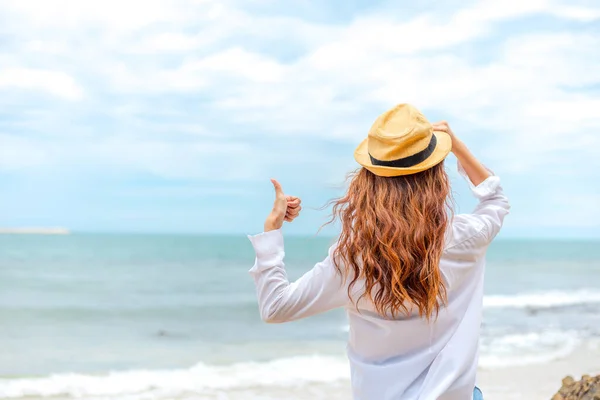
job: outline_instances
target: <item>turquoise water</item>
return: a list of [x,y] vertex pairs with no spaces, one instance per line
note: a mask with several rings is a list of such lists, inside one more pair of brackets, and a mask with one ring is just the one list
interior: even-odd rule
[[[259,320],[252,281],[247,271],[253,264],[253,251],[246,237],[153,235],[105,235],[75,234],[66,236],[0,235],[0,398],[20,398],[26,395],[43,396],[107,395],[112,398],[155,390],[156,376],[140,375],[142,371],[163,371],[195,385],[184,390],[200,393],[238,389],[248,382],[269,386],[286,385],[286,376],[319,366],[325,369],[310,382],[329,382],[347,374],[343,356],[347,328],[345,314],[340,310],[305,320],[283,325],[268,325]],[[600,337],[600,242],[499,241],[491,246],[488,256],[481,364],[484,369],[522,363],[537,363],[566,354],[579,343]],[[286,262],[291,278],[296,278],[327,254],[330,237],[286,238]],[[110,372],[134,375],[138,386],[119,386],[123,375],[101,384],[89,379]],[[286,372],[285,376],[262,382],[261,376],[250,378],[260,370]]]

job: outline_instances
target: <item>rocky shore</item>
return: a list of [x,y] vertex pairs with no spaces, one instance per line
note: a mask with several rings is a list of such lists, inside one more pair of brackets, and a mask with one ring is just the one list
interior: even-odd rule
[[593,377],[585,374],[578,382],[573,377],[569,376],[565,377],[562,382],[562,386],[559,391],[559,392],[554,395],[551,400],[600,400],[600,375]]

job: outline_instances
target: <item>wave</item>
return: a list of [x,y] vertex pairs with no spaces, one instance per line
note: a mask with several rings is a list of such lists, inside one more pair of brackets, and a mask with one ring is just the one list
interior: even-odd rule
[[[286,390],[301,387],[306,384],[326,384],[349,380],[349,367],[346,358],[316,355],[276,359],[268,362],[246,362],[227,365],[211,365],[200,363],[188,369],[164,370],[135,370],[115,372],[102,375],[92,375],[71,373],[50,375],[44,377],[0,378],[0,399],[17,399],[42,397],[112,399],[167,399],[216,394],[231,391],[253,391],[260,388],[282,388]],[[540,364],[569,356],[581,343],[576,332],[546,331],[509,335],[482,340],[479,367],[486,369],[492,369],[533,364]]]
[[83,398],[91,396],[106,396],[112,398],[135,395],[147,395],[154,399],[171,398],[193,393],[205,393],[209,391],[250,388],[263,386],[294,387],[307,383],[326,383],[349,379],[349,367],[346,359],[314,355],[298,357],[284,358],[262,363],[250,362],[219,366],[200,363],[188,369],[172,370],[135,370],[109,373],[105,375],[61,374],[32,378],[0,379],[0,398],[15,399],[25,397],[68,397]]
[[518,366],[536,364],[540,364],[564,358],[570,355],[580,345],[581,341],[576,332],[554,331],[543,331],[509,335],[498,337],[482,342],[480,346],[480,352],[479,367],[487,369]]
[[552,308],[557,307],[600,303],[600,290],[584,290],[574,291],[550,291],[544,292],[524,293],[513,295],[492,295],[484,296],[483,304],[485,308]]
[[[568,331],[545,331],[543,332],[534,332],[501,336],[493,338],[482,338],[480,346],[480,352],[479,367],[487,369],[537,364],[541,364],[567,357],[581,344],[579,333]],[[590,342],[590,346],[596,346],[600,352],[600,340],[596,342]],[[341,327],[344,332],[349,332],[349,325]]]

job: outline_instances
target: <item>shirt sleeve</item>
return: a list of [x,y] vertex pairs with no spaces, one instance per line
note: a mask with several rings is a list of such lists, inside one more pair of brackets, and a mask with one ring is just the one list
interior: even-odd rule
[[275,230],[248,237],[254,248],[256,255],[255,263],[249,272],[253,277],[255,282],[261,318],[266,322],[279,323],[300,319],[346,305],[348,297],[342,277],[337,272],[332,261],[333,246],[329,249],[329,254],[326,259],[318,263],[309,271],[293,283],[289,282],[284,265],[284,242],[281,230]]
[[480,184],[475,186],[468,177],[459,161],[458,166],[458,171],[467,181],[473,194],[479,201],[473,212],[466,217],[482,227],[482,231],[481,235],[486,243],[490,243],[500,231],[505,217],[510,211],[510,204],[502,188],[500,178],[494,174],[491,170],[487,169],[492,175]]

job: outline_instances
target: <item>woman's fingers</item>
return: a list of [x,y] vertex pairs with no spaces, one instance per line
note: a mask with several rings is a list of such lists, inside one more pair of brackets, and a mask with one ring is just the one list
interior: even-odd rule
[[287,204],[286,197],[280,184],[277,180],[271,179],[274,188],[275,194],[275,199],[271,213],[267,217],[265,221],[264,230],[265,232],[278,229],[282,227],[287,209]]
[[301,203],[301,199],[297,197],[293,196],[286,196],[287,204],[288,208],[295,208],[299,207]]
[[276,179],[270,179],[274,187],[275,193],[275,199],[272,214],[278,218],[283,214],[284,214],[287,207],[286,197],[280,184]]
[[276,197],[280,198],[285,196],[282,188],[280,183],[275,179],[271,179],[272,184],[273,184],[276,195]]
[[[300,212],[302,208],[300,204],[301,204],[301,199],[295,196],[286,195],[284,196],[282,191],[281,186],[276,180],[272,180],[276,193],[276,198],[279,199],[285,200],[285,209],[283,217],[283,221],[291,222],[298,217]],[[277,207],[274,207],[273,213],[275,212]],[[278,204],[276,199],[276,206]]]
[[456,140],[455,135],[448,123],[447,121],[441,121],[433,124],[432,125],[434,131],[442,131],[446,133],[451,137],[453,142]]
[[287,222],[291,222],[294,219],[298,217],[301,210],[301,207],[299,206],[296,208],[288,208],[286,212],[285,219]]
[[439,131],[441,131],[448,132],[449,128],[450,127],[446,124],[433,124],[432,126],[434,130]]
[[285,215],[286,218],[290,218],[294,219],[299,216],[299,212],[295,213],[294,213],[289,212],[285,214]]
[[299,206],[295,208],[292,208],[288,207],[287,211],[286,209],[286,214],[297,215],[299,214],[303,207]]

